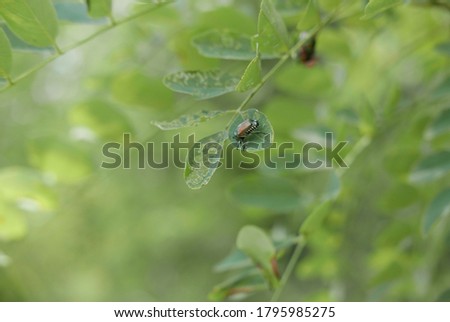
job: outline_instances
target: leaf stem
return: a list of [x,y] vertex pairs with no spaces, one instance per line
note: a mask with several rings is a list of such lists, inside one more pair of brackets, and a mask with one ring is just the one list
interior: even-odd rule
[[43,61],[32,68],[23,73],[14,79],[8,78],[8,84],[0,89],[0,93],[8,89],[22,80],[26,78],[45,67],[47,65],[68,52],[81,46],[95,38],[100,35],[117,27],[125,24],[157,9],[173,2],[175,0],[168,0],[168,1],[159,3],[152,7],[146,10],[143,10],[129,16],[117,21],[110,17],[110,25],[103,28],[99,30],[87,37],[69,46],[62,50],[55,42],[54,47],[56,53]]
[[275,302],[278,301],[284,288],[292,273],[294,269],[296,264],[298,261],[303,250],[305,245],[305,241],[303,237],[304,236],[299,236],[295,249],[292,256],[289,261],[288,265],[281,279],[280,283],[278,287],[275,291],[271,299],[271,302]]

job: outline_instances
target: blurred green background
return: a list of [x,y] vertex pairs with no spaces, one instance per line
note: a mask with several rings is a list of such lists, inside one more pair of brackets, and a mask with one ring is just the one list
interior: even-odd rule
[[[137,142],[170,142],[177,132],[185,139],[194,132],[198,139],[224,128],[232,116],[225,115],[194,128],[164,133],[150,122],[170,120],[191,112],[236,109],[247,95],[234,92],[208,101],[172,92],[161,83],[164,76],[177,71],[219,69],[242,74],[248,62],[225,61],[202,57],[190,42],[193,36],[211,29],[228,29],[250,35],[256,34],[259,0],[191,0],[172,3],[119,26],[74,49],[0,93],[0,301],[206,301],[213,287],[232,273],[216,273],[213,268],[235,248],[235,239],[242,225],[258,225],[276,240],[298,235],[298,228],[325,194],[330,180],[340,170],[272,169],[262,166],[255,170],[219,169],[209,184],[199,191],[190,190],[183,180],[183,169],[139,169],[135,153],[131,159],[132,169],[101,169],[103,144],[121,141],[122,134],[129,133]],[[265,113],[272,123],[276,142],[293,142],[297,145],[321,139],[324,131],[331,131],[340,140],[350,142],[342,152],[350,166],[340,178],[340,191],[331,213],[310,238],[281,299],[289,301],[431,301],[444,298],[450,286],[450,192],[450,11],[444,6],[402,5],[371,19],[363,19],[365,1],[354,1],[342,18],[323,29],[317,37],[317,64],[310,69],[292,58],[264,87],[248,105]],[[60,6],[58,42],[63,49],[109,24],[107,19],[86,22],[62,18],[73,10]],[[52,50],[32,48],[14,48],[13,79],[52,56]],[[293,38],[297,37],[296,25],[308,1],[275,1]],[[113,15],[119,20],[145,8],[146,3],[115,0]],[[330,13],[339,1],[316,1],[323,15]],[[268,300],[269,291],[252,295],[248,300]],[[278,261],[282,272],[291,255],[291,249]],[[267,71],[276,61],[263,61],[263,71]],[[78,1],[52,1],[57,5],[69,3],[85,5]],[[240,151],[233,152],[236,165],[242,158]],[[155,160],[159,160],[161,152],[157,147]]]

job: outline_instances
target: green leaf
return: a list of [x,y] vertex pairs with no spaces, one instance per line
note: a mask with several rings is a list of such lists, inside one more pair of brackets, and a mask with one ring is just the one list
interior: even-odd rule
[[289,38],[285,24],[282,18],[279,14],[270,0],[262,0],[258,21],[258,33],[255,40],[259,47],[260,52],[263,53],[277,54],[286,52],[289,48]]
[[235,60],[251,60],[255,55],[255,50],[252,48],[251,37],[240,33],[228,30],[212,30],[201,34],[193,38],[192,42],[200,54],[206,57],[215,58]]
[[0,27],[0,77],[9,77],[11,71],[12,63],[12,53],[10,43],[6,35]]
[[56,50],[52,47],[37,47],[29,44],[24,41],[16,36],[8,27],[8,26],[0,22],[0,28],[6,35],[9,40],[11,46],[13,50],[18,51],[32,52],[43,53],[52,53]]
[[369,19],[373,17],[386,10],[399,5],[403,3],[403,1],[401,0],[370,0],[368,4],[366,5],[362,19]]
[[243,205],[259,208],[267,209],[282,213],[289,212],[299,207],[301,201],[300,197],[294,184],[289,180],[283,178],[275,177],[272,178],[259,176],[253,176],[251,177],[245,177],[234,182],[231,186],[230,191],[231,197],[239,203]]
[[209,182],[220,164],[221,155],[223,150],[223,145],[227,135],[226,131],[222,131],[209,136],[202,139],[193,146],[188,153],[184,175],[186,183],[190,189],[200,189]]
[[155,121],[151,122],[152,124],[156,126],[162,130],[171,130],[197,126],[202,123],[229,112],[235,112],[233,111],[203,111],[196,113],[187,115],[183,115],[176,119],[172,121],[166,122],[168,121],[163,121],[159,122]]
[[257,86],[262,80],[262,76],[261,59],[259,53],[249,64],[246,69],[239,83],[236,87],[236,91],[240,92],[244,92]]
[[222,272],[230,270],[237,269],[247,268],[252,266],[252,262],[251,260],[246,254],[239,250],[236,250],[231,253],[214,267],[215,272]]
[[[262,113],[255,109],[249,109],[236,115],[230,125],[228,134],[231,141],[236,147],[250,151],[259,151],[268,148],[273,141],[274,137],[274,132],[271,124],[266,116]],[[236,132],[240,124],[247,120],[257,120],[259,125],[256,129],[245,138],[242,141],[236,138]]]
[[410,178],[412,182],[427,182],[435,180],[440,178],[446,175],[450,170],[450,151],[440,151],[428,156],[421,160],[411,174]]
[[223,301],[227,299],[232,298],[236,300],[241,300],[254,292],[263,291],[268,289],[267,285],[264,279],[261,275],[259,270],[252,268],[239,273],[233,276],[216,286],[208,296],[209,299],[213,301]]
[[108,20],[103,18],[101,19],[93,19],[88,13],[86,5],[79,3],[56,3],[54,4],[59,21],[60,20],[76,23],[85,24],[103,24],[108,22]]
[[50,0],[43,0],[39,1],[33,0],[0,0],[0,14],[14,34],[29,44],[40,47],[50,46],[54,46],[56,36],[58,32],[58,24],[56,12]]
[[277,285],[277,272],[274,272],[273,262],[276,261],[276,251],[272,242],[265,232],[258,227],[254,226],[244,226],[239,232],[236,243],[238,249],[250,257],[257,266],[261,268],[266,279],[273,288]]
[[124,133],[129,133],[132,131],[132,127],[126,115],[119,109],[105,102],[97,100],[86,102],[75,105],[70,112],[70,119],[73,125],[86,127],[93,131],[99,137],[103,139],[114,140],[122,137]]
[[112,0],[86,0],[88,8],[89,15],[92,17],[96,18],[108,16],[111,14],[112,6]]
[[297,25],[297,29],[301,31],[306,31],[311,29],[320,24],[320,14],[315,1],[313,0],[309,0],[306,8],[300,19],[299,23]]
[[428,139],[431,139],[446,133],[450,131],[450,109],[446,109],[439,114],[433,122],[427,131],[426,135]]
[[446,188],[439,193],[434,199],[431,203],[426,212],[422,222],[422,231],[425,236],[428,235],[429,232],[434,223],[440,218],[442,218],[450,214],[450,188]]
[[221,73],[217,71],[182,71],[184,72],[179,72],[169,75],[164,78],[164,84],[173,91],[188,94],[200,99],[207,99],[219,96],[234,91],[240,79],[227,73]]
[[304,236],[305,238],[309,238],[315,231],[319,229],[326,217],[330,213],[334,200],[329,200],[317,206],[313,211],[306,219],[300,228],[300,235]]

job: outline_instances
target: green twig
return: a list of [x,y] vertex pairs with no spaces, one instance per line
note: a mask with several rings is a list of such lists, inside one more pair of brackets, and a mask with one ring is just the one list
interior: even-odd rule
[[121,20],[116,21],[110,17],[111,24],[99,30],[92,34],[88,37],[81,40],[69,46],[64,49],[59,48],[55,42],[54,46],[56,53],[14,79],[7,79],[8,83],[4,88],[0,88],[0,93],[8,89],[22,80],[26,78],[45,67],[47,65],[68,52],[81,46],[102,34],[107,32],[119,26],[123,25],[127,23],[151,12],[174,1],[172,0],[161,3],[158,3],[157,5],[146,10],[144,10],[129,16]]
[[295,266],[297,263],[303,250],[305,245],[305,241],[303,237],[299,235],[299,238],[292,256],[289,261],[288,265],[281,279],[280,283],[278,287],[275,291],[271,299],[271,302],[275,302],[278,301],[285,286],[291,275],[294,270]]

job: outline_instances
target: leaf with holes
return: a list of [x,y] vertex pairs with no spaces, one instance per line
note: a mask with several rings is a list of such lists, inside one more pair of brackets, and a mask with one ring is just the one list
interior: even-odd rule
[[[266,116],[262,113],[255,109],[250,109],[236,115],[229,128],[229,138],[235,147],[243,150],[254,151],[258,151],[263,150],[269,147],[273,141],[274,137],[274,132],[271,124]],[[237,132],[239,127],[244,121],[248,121],[251,120],[258,121],[258,125],[255,130],[250,133],[244,138],[237,138]]]
[[35,46],[41,47],[50,46],[54,46],[56,36],[58,32],[58,24],[56,12],[50,0],[43,0],[39,1],[33,0],[0,0],[0,15],[5,21],[14,34],[29,44]]
[[184,176],[187,186],[192,189],[199,189],[208,184],[217,169],[220,165],[220,161],[222,154],[224,142],[227,136],[226,132],[222,131],[209,136],[202,139],[193,146],[189,151],[186,161]]
[[251,41],[251,37],[237,32],[226,30],[212,30],[201,34],[193,38],[192,42],[200,54],[206,57],[215,58],[235,60],[251,60],[255,55],[255,51],[252,47]]
[[164,78],[164,84],[173,91],[191,95],[199,99],[207,99],[219,96],[234,91],[236,86],[239,82],[239,78],[235,77],[235,76],[217,71],[182,71],[184,72],[179,72],[169,75]]
[[171,130],[197,126],[202,123],[229,112],[235,112],[233,111],[202,111],[197,113],[187,115],[183,115],[176,119],[172,121],[160,121],[162,122],[153,121],[152,124],[156,126],[162,130]]

